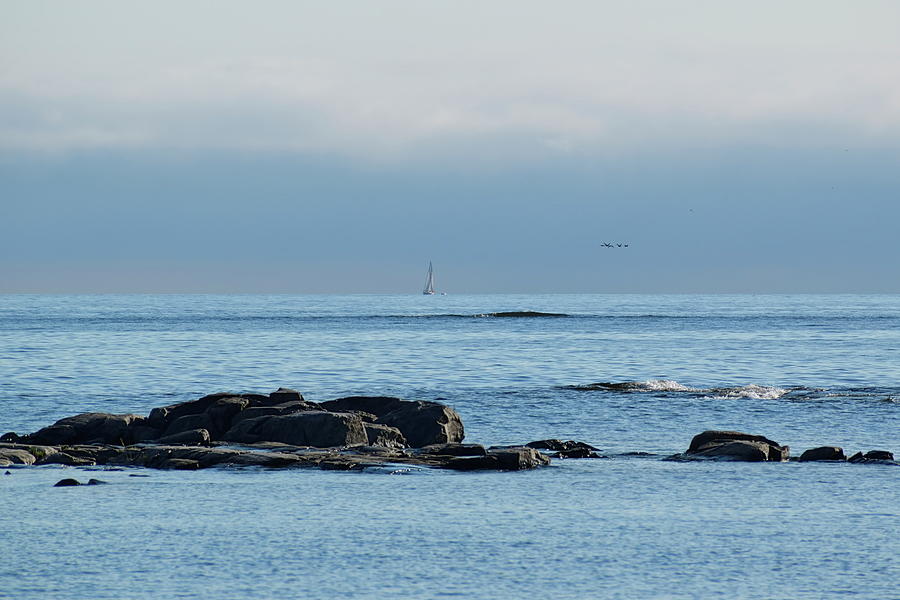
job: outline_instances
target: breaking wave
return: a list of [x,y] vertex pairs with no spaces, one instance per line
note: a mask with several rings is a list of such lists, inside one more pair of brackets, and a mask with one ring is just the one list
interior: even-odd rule
[[687,386],[673,380],[652,379],[645,381],[607,382],[600,382],[583,385],[564,386],[568,389],[587,391],[612,391],[630,393],[647,393],[682,394],[713,399],[736,399],[740,398],[757,399],[777,399],[787,394],[792,390],[780,387],[751,384],[742,386],[728,387],[699,388]]

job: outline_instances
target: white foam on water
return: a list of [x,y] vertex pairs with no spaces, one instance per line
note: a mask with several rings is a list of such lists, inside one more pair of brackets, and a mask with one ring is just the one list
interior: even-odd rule
[[744,386],[731,388],[718,388],[710,390],[713,399],[731,399],[742,398],[766,400],[780,398],[788,392],[786,389],[772,386],[763,386],[754,384]]
[[643,382],[638,383],[636,387],[641,390],[657,392],[696,392],[701,390],[683,385],[673,380],[648,380]]

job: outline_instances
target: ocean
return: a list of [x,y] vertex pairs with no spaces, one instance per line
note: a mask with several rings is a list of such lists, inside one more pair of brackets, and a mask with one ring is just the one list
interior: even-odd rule
[[[694,435],[708,429],[733,429],[766,436],[791,447],[793,457],[815,446],[840,445],[847,454],[881,448],[900,455],[900,295],[448,295],[4,295],[0,296],[0,432],[26,433],[81,412],[135,413],[221,391],[266,393],[289,386],[315,402],[358,394],[441,401],[458,410],[466,426],[466,441],[501,446],[548,438],[583,440],[599,448],[605,459],[555,459],[550,467],[521,472],[463,473],[391,465],[361,472],[235,468],[191,472],[46,466],[10,469],[0,476],[0,599],[273,598],[671,598],[900,599],[900,468],[883,464],[680,462],[662,460],[686,449]],[[53,488],[63,477],[102,479],[108,485]],[[534,311],[556,316],[501,316]]]

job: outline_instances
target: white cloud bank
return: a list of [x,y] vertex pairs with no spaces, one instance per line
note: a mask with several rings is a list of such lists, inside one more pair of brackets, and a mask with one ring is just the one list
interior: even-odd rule
[[661,144],[785,143],[790,131],[797,130],[895,143],[900,135],[900,37],[896,36],[900,5],[895,2],[675,2],[640,0],[632,2],[421,2],[409,0],[366,3],[267,2],[258,4],[219,2],[161,3],[84,2],[78,3],[8,2],[0,29],[0,147],[8,151],[138,147],[326,152],[365,158],[406,157],[447,147],[470,154],[536,155],[607,149],[619,151]]

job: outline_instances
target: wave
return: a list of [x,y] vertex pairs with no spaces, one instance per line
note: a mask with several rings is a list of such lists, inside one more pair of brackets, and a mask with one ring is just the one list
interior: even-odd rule
[[606,391],[632,393],[651,393],[682,394],[713,399],[735,399],[739,398],[758,399],[778,399],[793,391],[801,390],[805,388],[786,388],[753,384],[729,387],[698,388],[684,385],[674,380],[652,379],[645,381],[608,382],[600,382],[583,385],[564,386],[565,389],[584,391]]
[[554,317],[567,317],[570,315],[563,313],[556,313],[533,311],[506,311],[504,312],[496,312],[473,315],[477,317],[516,318]]

